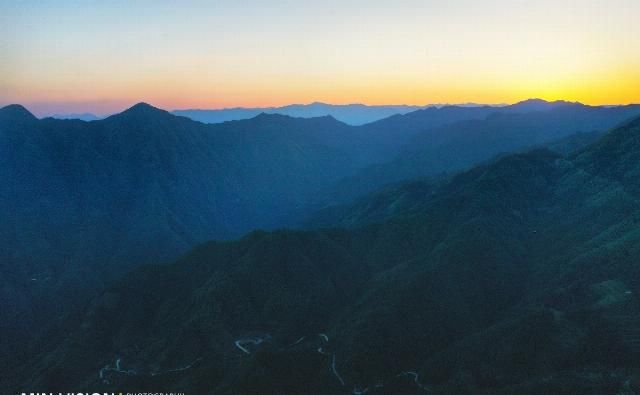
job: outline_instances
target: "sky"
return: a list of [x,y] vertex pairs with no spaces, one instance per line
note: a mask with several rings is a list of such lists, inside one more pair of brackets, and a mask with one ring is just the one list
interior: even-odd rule
[[524,1],[489,0],[299,1],[226,0],[222,1],[20,1],[0,0],[0,105],[19,102],[38,115],[90,112],[100,115],[116,112],[142,100],[165,109],[273,106],[310,102],[383,104],[482,103],[510,103],[534,97],[550,100],[562,99],[592,104],[623,104],[640,101],[640,0]]

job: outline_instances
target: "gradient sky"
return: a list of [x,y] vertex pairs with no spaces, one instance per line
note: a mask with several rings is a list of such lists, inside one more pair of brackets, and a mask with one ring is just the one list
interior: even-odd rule
[[100,114],[115,112],[142,100],[164,108],[215,108],[235,106],[267,106],[320,101],[333,103],[400,104],[454,103],[459,102],[508,103],[531,97],[580,101],[591,104],[620,104],[640,101],[640,0],[443,1],[417,0],[401,1],[230,1],[0,1],[0,105],[20,102],[39,115],[88,111]]

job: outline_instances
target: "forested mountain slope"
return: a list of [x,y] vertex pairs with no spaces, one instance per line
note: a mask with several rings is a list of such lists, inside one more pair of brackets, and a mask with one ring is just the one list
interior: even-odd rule
[[509,156],[460,174],[443,183],[396,193],[406,195],[407,205],[385,221],[345,230],[255,232],[237,241],[205,243],[173,264],[144,266],[103,292],[83,314],[68,322],[68,334],[30,367],[36,373],[25,380],[37,386],[91,385],[95,388],[148,388],[151,384],[198,393],[356,393],[367,389],[371,393],[576,393],[613,393],[638,390],[639,319],[640,206],[638,188],[640,118],[614,130],[595,143],[567,158],[543,149]]

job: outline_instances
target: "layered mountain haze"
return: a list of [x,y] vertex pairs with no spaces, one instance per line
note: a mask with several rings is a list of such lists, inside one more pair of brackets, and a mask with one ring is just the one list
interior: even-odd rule
[[522,113],[538,111],[545,111],[559,108],[563,107],[580,105],[581,103],[576,102],[572,102],[561,100],[552,101],[550,102],[542,99],[534,98],[533,99],[529,99],[519,102],[512,106],[509,112],[516,113]]
[[[141,103],[119,114],[91,122],[36,117],[19,104],[0,108],[0,202],[4,208],[0,226],[0,349],[2,390],[93,388],[102,390],[164,388],[196,393],[418,393],[434,390],[449,393],[506,392],[617,391],[635,385],[636,332],[636,240],[639,105],[600,107],[577,103],[530,100],[507,106],[451,106],[427,108],[353,127],[328,116],[304,118],[262,113],[245,120],[206,124]],[[275,230],[303,226],[306,230]]]
[[286,115],[294,117],[307,118],[323,116],[331,116],[345,123],[352,125],[361,125],[379,120],[397,114],[403,114],[430,106],[388,105],[369,105],[357,104],[337,105],[315,102],[310,104],[297,104],[278,107],[245,108],[205,109],[172,110],[172,114],[188,117],[194,120],[206,123],[217,123],[234,120],[238,120],[251,118],[262,113]]
[[[302,224],[302,228],[336,227],[351,228],[381,221],[391,218],[400,213],[407,213],[414,209],[414,205],[423,203],[423,201],[433,194],[437,188],[450,181],[457,173],[451,175],[444,175],[437,177],[420,177],[409,180],[392,183],[374,192],[360,197],[346,204],[328,206],[319,210],[306,219]],[[585,133],[580,132],[546,143],[540,147],[562,156],[567,156],[575,153],[600,139],[607,132],[603,131],[596,131]],[[491,158],[485,163],[493,163],[510,154],[506,153]]]
[[637,364],[640,276],[636,262],[640,257],[638,186],[640,117],[607,133],[602,139],[567,156],[542,149],[506,156],[439,182],[415,181],[373,196],[369,206],[387,214],[363,215],[350,221],[351,230],[327,229],[304,231],[254,232],[237,241],[204,243],[173,264],[143,266],[107,288],[73,323],[69,322],[64,336],[44,349],[45,355],[28,363],[32,383],[52,389],[69,385],[108,389],[122,387],[140,389],[158,385],[196,393],[424,393],[624,393],[638,390],[640,375]]
[[[246,108],[242,107],[218,109],[188,109],[171,111],[175,115],[184,116],[205,123],[218,123],[235,120],[248,119],[262,113],[286,115],[294,117],[307,118],[325,116],[331,116],[345,123],[352,125],[363,125],[396,115],[402,115],[424,109],[432,108],[434,109],[450,107],[461,108],[487,107],[491,109],[506,110],[502,107],[510,107],[505,111],[514,112],[520,112],[543,111],[566,105],[575,104],[565,101],[558,101],[550,102],[540,99],[529,99],[510,106],[503,104],[489,106],[473,103],[451,105],[445,104],[436,104],[420,106],[416,105],[372,105],[356,104],[336,105],[317,102],[306,104],[298,104],[276,107]],[[77,117],[82,119],[91,120],[91,114],[78,114]],[[53,116],[59,118],[67,118],[74,117],[73,113],[69,116]]]
[[[415,133],[395,158],[386,163],[373,165],[344,180],[327,194],[335,199],[333,203],[347,202],[390,183],[417,177],[434,176],[461,170],[489,159],[496,155],[545,144],[577,133],[598,134],[640,113],[640,105],[634,105],[611,107],[598,107],[586,106],[579,103],[557,102],[547,102],[536,100],[529,100],[491,112],[485,117],[476,117],[456,122],[448,122],[441,126],[434,126]],[[420,124],[419,119],[426,115],[427,109],[405,115],[403,118],[413,118],[411,122],[402,122]],[[474,108],[466,111],[483,112],[488,108]],[[390,122],[393,118],[389,118],[378,123]]]

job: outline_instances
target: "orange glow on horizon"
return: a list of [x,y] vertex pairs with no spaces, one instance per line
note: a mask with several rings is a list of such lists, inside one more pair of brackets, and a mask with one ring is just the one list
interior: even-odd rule
[[636,0],[561,2],[546,0],[525,3],[496,0],[482,2],[464,1],[399,0],[392,6],[385,2],[349,0],[317,3],[264,2],[249,0],[243,6],[223,0],[219,2],[115,1],[88,4],[71,2],[17,2],[7,4],[0,15],[0,104],[21,103],[40,116],[56,113],[91,112],[101,115],[118,112],[142,100],[164,109],[250,107],[268,107],[319,101],[334,104],[362,103],[371,105],[398,104],[512,103],[529,98],[576,101],[592,105],[640,103],[640,26],[635,17],[640,14],[640,3]]

